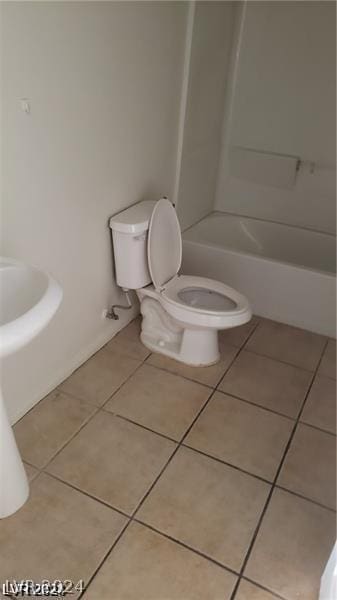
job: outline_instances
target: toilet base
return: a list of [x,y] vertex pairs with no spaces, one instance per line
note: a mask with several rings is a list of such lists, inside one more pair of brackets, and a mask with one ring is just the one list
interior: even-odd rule
[[218,342],[218,330],[206,328],[192,328],[180,322],[175,321],[163,308],[159,302],[152,298],[146,297],[141,300],[141,313],[143,317],[141,328],[141,342],[150,350],[162,354],[188,365],[193,366],[208,366],[217,363],[220,358]]

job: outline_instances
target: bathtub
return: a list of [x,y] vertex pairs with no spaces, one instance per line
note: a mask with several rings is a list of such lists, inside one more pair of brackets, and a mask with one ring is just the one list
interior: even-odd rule
[[215,212],[206,217],[183,233],[183,252],[182,273],[205,276],[219,280],[235,288],[249,298],[255,314],[333,337],[336,335],[336,237],[332,235],[257,219]]

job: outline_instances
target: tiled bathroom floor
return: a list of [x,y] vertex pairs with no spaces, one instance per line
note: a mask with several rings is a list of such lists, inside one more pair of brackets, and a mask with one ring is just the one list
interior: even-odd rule
[[30,500],[18,513],[0,523],[0,580],[43,579],[84,580],[87,590],[70,595],[90,600],[274,600],[317,600],[320,577],[336,537],[335,492],[335,361],[336,343],[321,336],[255,317],[248,325],[221,333],[221,362],[209,368],[191,368],[150,352],[139,342],[139,320],[134,321],[51,394],[44,399],[15,425],[15,434],[31,480]]

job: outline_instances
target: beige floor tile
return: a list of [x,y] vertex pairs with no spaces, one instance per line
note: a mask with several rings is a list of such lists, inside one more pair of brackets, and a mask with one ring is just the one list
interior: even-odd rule
[[24,463],[24,465],[28,480],[30,483],[39,473],[39,471],[35,468],[28,464]]
[[321,363],[319,367],[318,372],[320,375],[324,375],[334,379],[336,379],[336,341],[331,339],[330,339],[325,350]]
[[273,594],[249,582],[242,579],[239,585],[237,592],[235,596],[235,600],[277,600],[277,597]]
[[116,352],[142,361],[151,353],[142,343],[140,339],[141,323],[140,318],[136,318],[116,335],[105,347],[106,350]]
[[235,570],[239,570],[241,566],[270,488],[268,484],[221,463],[186,448],[180,448],[138,512],[136,517],[169,535],[206,554],[210,557]]
[[80,579],[88,581],[126,522],[125,518],[111,509],[42,473],[33,481],[29,500],[20,510],[12,516],[1,521],[0,534],[0,581],[15,579],[32,579],[38,582],[44,579],[70,579],[76,582]]
[[264,320],[257,328],[250,338],[247,344],[247,349],[270,357],[275,359],[284,361],[305,369],[312,371],[316,368],[321,357],[326,340],[324,337],[305,330],[268,320]]
[[309,394],[301,417],[301,421],[334,433],[336,433],[336,382],[328,377],[317,375]]
[[185,440],[186,444],[266,479],[273,480],[292,430],[294,426],[294,422],[288,418],[277,415],[271,412],[218,392],[216,392],[196,422]]
[[318,506],[308,501],[281,490],[276,489],[273,495],[260,529],[244,574],[260,584],[290,600],[317,600],[321,576],[335,540],[336,535],[335,516],[333,512]]
[[147,359],[147,363],[169,371],[173,373],[193,380],[200,383],[213,387],[215,387],[231,363],[238,352],[238,348],[228,344],[221,342],[219,343],[221,357],[219,362],[214,365],[206,367],[197,367],[189,366],[160,354],[154,353]]
[[19,449],[23,459],[39,468],[43,468],[62,446],[73,436],[95,411],[93,406],[81,400],[69,396],[56,389],[42,400],[15,425],[14,430]]
[[219,340],[228,344],[238,347],[242,347],[251,333],[256,327],[260,320],[257,317],[253,316],[251,320],[247,323],[241,326],[219,331]]
[[332,435],[305,425],[299,424],[291,444],[285,461],[277,482],[278,484],[302,495],[310,499],[321,503],[331,508],[336,509],[336,438]]
[[141,363],[140,361],[134,359],[115,352],[109,351],[104,348],[92,357],[78,369],[66,380],[60,386],[62,390],[91,403],[97,406],[102,406],[109,397],[119,388]]
[[250,352],[242,351],[219,385],[220,390],[276,411],[290,417],[297,417],[312,378],[311,373],[301,369]]
[[143,365],[122,387],[105,406],[106,409],[135,421],[158,432],[178,440],[179,441],[211,393],[210,389],[199,384],[148,365]]
[[88,493],[129,514],[133,511],[156,477],[175,448],[175,444],[164,438],[112,415],[106,412],[99,412],[81,431],[51,463],[48,467],[48,471]]
[[85,600],[111,600],[115,598],[119,600],[229,600],[236,579],[234,575],[183,547],[153,531],[133,522],[119,541],[91,584],[84,596]]

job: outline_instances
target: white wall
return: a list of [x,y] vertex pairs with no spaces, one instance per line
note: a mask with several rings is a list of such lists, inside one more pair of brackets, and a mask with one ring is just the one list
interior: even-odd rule
[[[123,313],[120,321],[110,322],[101,318],[102,309],[121,298],[112,279],[109,231],[106,223],[110,215],[144,198],[153,199],[165,193],[171,197],[173,192],[177,137],[177,131],[187,9],[186,2],[2,2],[2,135],[4,156],[2,190],[2,252],[49,270],[64,288],[63,305],[46,331],[25,349],[5,361],[2,377],[11,417],[15,420],[111,337],[131,316]],[[24,114],[19,106],[21,97],[27,97],[31,105],[31,115]]]
[[[233,111],[229,120],[225,123],[224,146],[219,171],[215,209],[258,217],[330,232],[335,231],[335,109],[336,73],[335,38],[336,28],[335,3],[330,1],[274,2],[255,1],[246,3],[241,31],[234,49],[234,71],[231,82],[233,95]],[[317,164],[313,175],[307,166],[300,170],[295,187],[289,190],[249,182],[231,175],[230,164],[227,160],[228,147],[241,146],[269,152],[294,155]]]
[[191,45],[187,50],[189,56],[186,109],[183,129],[182,152],[178,193],[178,214],[183,229],[189,227],[211,211],[213,207],[219,151],[221,138],[221,126],[229,56],[230,52],[233,22],[234,3],[229,1],[223,2],[197,1],[195,6]]

